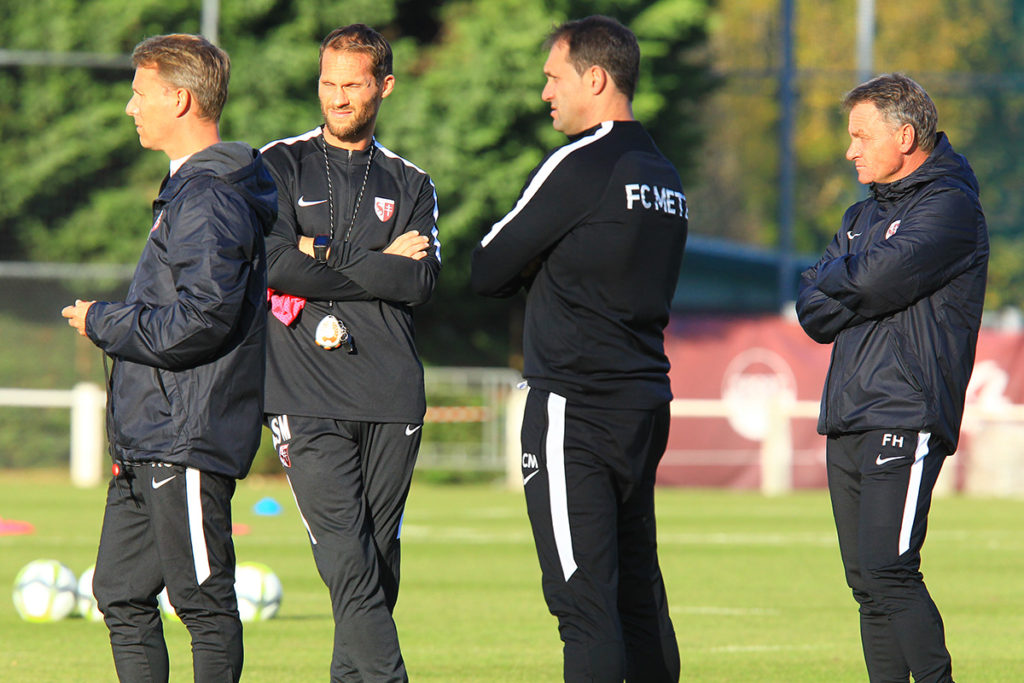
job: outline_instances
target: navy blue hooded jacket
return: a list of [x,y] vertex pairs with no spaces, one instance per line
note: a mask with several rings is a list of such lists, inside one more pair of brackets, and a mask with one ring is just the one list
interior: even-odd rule
[[983,307],[989,249],[986,223],[978,197],[978,182],[965,158],[954,152],[944,133],[939,133],[936,146],[924,163],[909,176],[889,184],[871,184],[871,196],[847,209],[841,228],[819,262],[802,274],[797,310],[801,326],[818,343],[835,343],[822,399],[818,431],[831,436],[880,429],[903,429],[929,432],[953,451],[957,447],[966,391],[972,370]]
[[160,461],[238,478],[246,475],[260,441],[266,340],[266,265],[264,236],[273,225],[277,207],[275,187],[257,152],[243,143],[218,143],[193,155],[173,176],[167,177],[153,206],[153,224],[124,302],[97,302],[90,307],[86,320],[86,335],[114,360],[108,383],[107,425],[112,457],[125,461]]

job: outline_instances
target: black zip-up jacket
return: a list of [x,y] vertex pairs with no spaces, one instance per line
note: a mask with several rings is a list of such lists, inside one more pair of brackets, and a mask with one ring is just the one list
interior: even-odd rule
[[107,424],[112,456],[121,461],[172,463],[237,478],[245,477],[260,442],[266,338],[266,265],[264,235],[272,227],[277,208],[275,187],[257,152],[243,143],[218,143],[192,155],[174,174],[165,179],[153,206],[153,224],[124,302],[95,302],[86,317],[86,335],[114,360],[109,379]]
[[471,285],[478,294],[509,297],[523,287],[528,289],[524,335],[524,374],[530,386],[554,392],[580,404],[617,409],[652,409],[672,400],[663,338],[687,236],[687,206],[678,174],[637,121],[607,121],[570,138],[569,143],[551,152],[532,173],[513,210],[491,228],[473,253]]
[[953,452],[957,447],[966,391],[971,374],[984,300],[989,250],[986,224],[978,196],[978,182],[965,158],[954,152],[944,133],[939,133],[936,147],[922,165],[909,176],[889,184],[871,184],[871,196],[847,209],[841,228],[819,262],[803,273],[796,307],[802,328],[818,343],[835,343],[822,398],[818,432],[833,436],[885,428],[930,432]]
[[[272,316],[269,321],[266,413],[369,422],[421,423],[426,409],[422,367],[415,345],[413,308],[431,298],[441,267],[441,249],[437,228],[438,207],[433,183],[424,171],[374,141],[368,150],[350,151],[328,145],[334,212],[334,239],[327,262],[322,264],[298,250],[298,239],[331,233],[331,215],[322,131],[319,127],[301,135],[268,143],[261,150],[278,188],[279,211],[277,221],[267,240],[269,285],[274,291],[307,299],[299,317],[288,326]],[[342,321],[351,332],[354,352],[339,348],[325,350],[314,343],[317,324],[329,313]],[[427,256],[420,261],[382,252],[399,235],[414,230],[431,238]],[[352,225],[353,210],[358,203],[358,212]],[[369,176],[366,171],[372,148]]]

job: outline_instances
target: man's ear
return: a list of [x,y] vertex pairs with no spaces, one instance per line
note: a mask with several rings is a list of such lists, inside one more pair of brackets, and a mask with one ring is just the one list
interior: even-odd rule
[[601,94],[610,84],[610,78],[606,71],[600,66],[594,65],[589,68],[586,73],[586,83],[593,95]]
[[175,116],[181,117],[188,113],[196,104],[195,99],[191,92],[184,88],[179,88],[174,89],[175,105]]
[[903,154],[909,154],[915,147],[917,142],[916,137],[916,131],[911,124],[904,124],[899,131],[897,142],[899,150]]
[[386,97],[390,95],[394,88],[395,83],[395,79],[394,75],[390,74],[383,79],[381,90],[381,96],[382,98]]

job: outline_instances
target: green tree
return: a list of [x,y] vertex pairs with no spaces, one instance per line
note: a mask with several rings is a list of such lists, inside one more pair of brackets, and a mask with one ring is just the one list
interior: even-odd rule
[[[1019,75],[1024,68],[1024,49],[1019,38],[1024,27],[1024,2],[996,0],[932,2],[914,0],[877,6],[874,72],[901,71],[920,81],[937,103],[941,129],[947,132],[955,149],[968,157],[978,176],[992,242],[987,306],[1024,305],[1024,238],[1021,234],[1024,194],[1020,192],[1018,151],[1023,145],[1024,92]],[[711,61],[725,83],[710,100],[703,114],[708,123],[699,183],[690,187],[692,230],[772,248],[778,244],[779,110],[777,92],[781,55],[780,0],[722,0],[710,22]],[[856,85],[856,0],[838,0],[828,3],[796,2],[795,38],[798,102],[795,143],[797,167],[795,242],[798,252],[819,254],[837,230],[845,208],[865,195],[844,156],[848,143],[846,116],[839,104],[842,94]]]
[[[471,249],[490,225],[510,209],[530,170],[565,138],[553,130],[541,97],[544,37],[556,22],[593,13],[613,15],[637,31],[645,59],[634,110],[685,175],[699,148],[700,132],[693,122],[710,81],[702,53],[708,9],[706,0],[615,1],[533,0],[449,1],[381,0],[250,0],[221,3],[220,42],[232,57],[232,82],[221,128],[223,138],[244,140],[255,146],[310,129],[321,122],[316,90],[318,43],[329,30],[353,17],[380,29],[395,47],[398,86],[382,111],[377,134],[382,143],[429,171],[438,190],[444,267],[435,301],[420,314],[421,344],[428,360],[447,363],[501,363],[510,357],[509,339],[518,347],[517,309],[522,299],[497,304],[472,297],[467,287]],[[0,165],[0,234],[11,246],[5,258],[133,263],[144,241],[147,210],[167,166],[163,156],[139,149],[137,137],[123,110],[130,93],[131,70],[24,67],[0,69]],[[199,3],[187,0],[41,0],[31,3],[1,0],[9,20],[0,25],[0,43],[9,49],[127,54],[138,41],[150,34],[199,31]]]
[[654,138],[685,173],[696,153],[700,133],[693,119],[711,82],[701,53],[708,10],[704,0],[568,2],[533,0],[492,0],[488,2],[449,2],[441,9],[441,36],[421,51],[406,76],[413,83],[403,87],[401,73],[390,112],[382,115],[381,134],[396,150],[423,165],[433,176],[439,195],[444,264],[438,291],[418,321],[429,357],[445,363],[518,363],[520,297],[503,303],[472,298],[467,291],[471,251],[492,224],[511,209],[528,174],[549,150],[566,142],[564,136],[552,129],[547,107],[540,99],[546,53],[541,44],[553,26],[567,18],[605,12],[633,28],[642,44],[643,66],[634,112],[652,131]]

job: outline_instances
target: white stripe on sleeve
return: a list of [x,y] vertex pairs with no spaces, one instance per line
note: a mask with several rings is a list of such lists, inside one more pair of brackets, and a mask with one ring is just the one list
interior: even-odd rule
[[544,183],[559,164],[573,152],[602,138],[612,130],[614,121],[605,121],[594,133],[562,147],[548,157],[531,180],[517,203],[507,215],[492,227],[488,234],[482,239],[480,245],[485,248],[500,232],[505,226],[514,219],[533,198]]

